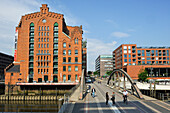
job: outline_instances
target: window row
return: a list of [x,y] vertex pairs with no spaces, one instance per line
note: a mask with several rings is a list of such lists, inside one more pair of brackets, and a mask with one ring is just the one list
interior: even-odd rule
[[[63,50],[63,55],[66,55],[66,50]],[[68,50],[68,55],[71,55],[71,50]],[[75,50],[75,55],[78,55],[78,50]]]
[[38,74],[41,74],[39,73],[44,74],[48,74],[48,69],[38,69]]
[[49,48],[49,44],[39,44],[38,47],[41,48]]
[[43,54],[48,54],[49,52],[49,50],[38,50],[39,55],[40,53]]
[[45,41],[49,42],[49,38],[39,38],[39,40],[38,38],[39,42],[44,42],[42,41],[47,42]]
[[47,26],[41,26],[43,27],[39,26],[39,31],[44,31],[49,30],[49,26],[45,27]]
[[[66,57],[63,57],[63,63],[66,63]],[[68,62],[71,63],[71,57],[68,57]],[[78,60],[78,57],[75,57],[75,61],[77,64]]]
[[39,66],[44,67],[42,66],[46,67],[44,66],[49,66],[49,63],[47,62],[40,62],[42,63],[38,62],[38,67],[41,67]]
[[49,60],[49,57],[47,56],[38,56],[38,60],[44,60],[42,59],[46,60]]
[[[66,71],[67,70],[65,65],[64,67],[63,65],[63,71]],[[75,66],[74,70],[77,71],[78,71],[78,66]],[[68,66],[68,71],[71,71],[71,66]],[[72,67],[73,69],[73,66]]]
[[49,32],[45,33],[47,32],[42,33],[44,32],[39,32],[39,36],[49,36]]

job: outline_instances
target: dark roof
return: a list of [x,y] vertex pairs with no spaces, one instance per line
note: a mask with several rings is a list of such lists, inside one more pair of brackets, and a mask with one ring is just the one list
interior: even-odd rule
[[7,72],[20,72],[20,65],[16,65],[12,66],[9,70],[8,68]]

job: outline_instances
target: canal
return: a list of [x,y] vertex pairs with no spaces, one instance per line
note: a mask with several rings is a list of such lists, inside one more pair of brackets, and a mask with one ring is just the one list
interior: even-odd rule
[[12,113],[10,112],[14,112],[18,113],[18,112],[22,113],[23,111],[23,113],[30,112],[28,113],[32,112],[32,113],[36,112],[57,113],[61,107],[62,105],[62,101],[0,101],[0,112],[4,113],[8,112]]

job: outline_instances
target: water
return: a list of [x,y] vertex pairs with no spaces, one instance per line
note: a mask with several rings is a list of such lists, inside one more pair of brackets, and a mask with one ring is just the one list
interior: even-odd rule
[[7,113],[5,112],[9,113],[8,112],[12,113],[10,112],[17,113],[15,112],[19,113],[17,112],[23,113],[27,113],[32,112],[32,113],[36,112],[57,113],[61,107],[62,105],[62,101],[24,101],[26,102],[22,101],[0,101],[0,113]]

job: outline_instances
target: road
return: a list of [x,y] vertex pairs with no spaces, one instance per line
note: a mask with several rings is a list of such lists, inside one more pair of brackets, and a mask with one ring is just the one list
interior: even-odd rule
[[[99,83],[95,82],[92,84],[88,84],[90,88],[90,90],[93,86],[96,90],[96,97],[93,98],[90,93],[87,94],[84,102],[79,102],[75,103],[72,113],[93,113],[156,113],[170,113],[170,105],[161,101],[157,100],[141,100],[132,95],[129,94],[128,99],[128,104],[123,103],[123,97],[121,93],[119,93],[117,89],[112,89],[104,84],[107,82],[102,82],[102,84],[97,84]],[[112,105],[111,100],[109,101],[109,105],[106,105],[105,102],[105,98],[106,92],[108,92],[111,99],[111,95],[113,91],[115,92],[116,96],[116,105]]]

